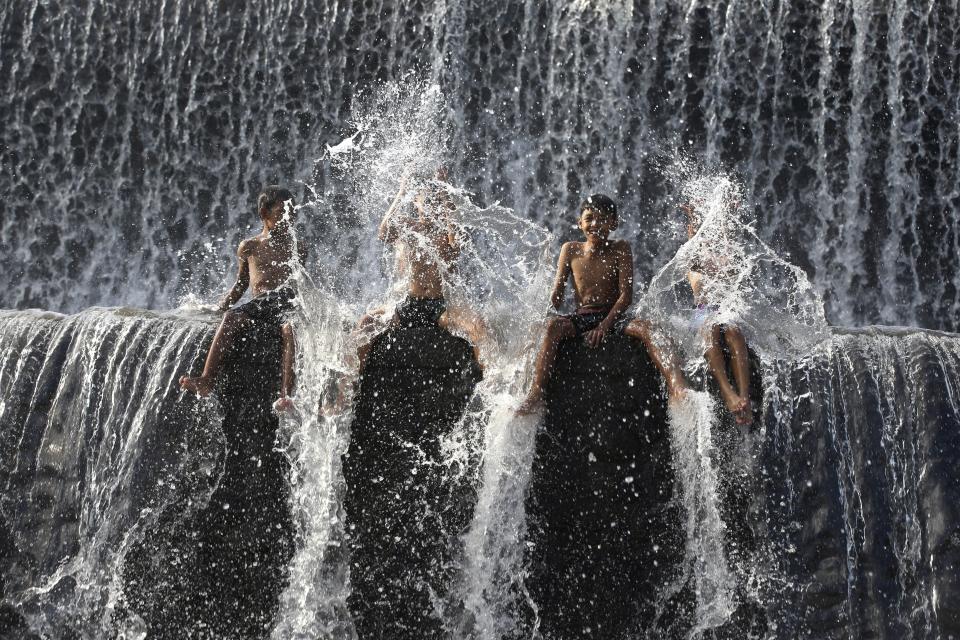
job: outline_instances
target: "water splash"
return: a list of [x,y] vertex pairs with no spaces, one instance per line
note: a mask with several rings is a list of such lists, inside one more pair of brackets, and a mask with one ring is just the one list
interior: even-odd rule
[[[437,169],[447,165],[450,137],[438,114],[446,109],[446,98],[437,87],[412,74],[402,83],[387,84],[360,100],[352,119],[355,132],[331,148],[321,161],[326,179],[314,189],[315,199],[302,205],[310,224],[325,224],[330,231],[318,247],[321,270],[315,284],[304,273],[299,276],[303,305],[295,322],[299,351],[297,404],[304,408],[298,420],[284,420],[285,446],[293,463],[293,504],[300,538],[274,637],[326,635],[352,637],[353,631],[346,608],[348,587],[342,501],[344,490],[340,458],[349,443],[350,412],[328,419],[312,410],[324,404],[343,380],[357,377],[357,333],[349,333],[364,313],[375,311],[387,319],[406,294],[408,275],[396,268],[392,247],[377,239],[377,225],[397,194],[402,178],[407,185],[399,206],[410,207],[419,193],[443,191],[453,207],[448,217],[459,242],[455,267],[443,273],[443,293],[449,310],[467,311],[487,326],[491,339],[480,347],[485,366],[484,377],[459,424],[441,439],[441,450],[448,483],[482,484],[481,499],[490,508],[508,483],[519,502],[507,513],[489,511],[489,517],[522,522],[523,479],[499,477],[519,470],[532,448],[531,442],[504,450],[503,438],[512,443],[511,410],[504,408],[525,388],[528,363],[547,303],[551,236],[545,230],[497,204],[479,207],[465,188],[455,186],[456,176],[438,180]],[[398,240],[438,263],[444,262],[433,242],[415,230],[404,228]],[[499,561],[485,557],[486,548],[476,548],[469,533],[465,554],[480,564]],[[475,517],[474,530],[487,528],[482,514]],[[436,594],[439,616],[457,615],[443,613],[443,594]],[[505,470],[498,460],[520,458]],[[446,626],[463,625],[461,620],[447,617]],[[464,579],[477,583],[485,578],[475,575]]]
[[[675,352],[691,380],[711,375],[703,355],[712,345],[712,326],[737,327],[760,365],[764,396],[776,392],[770,371],[777,363],[794,362],[829,343],[830,334],[821,300],[804,272],[768,247],[745,218],[749,210],[742,185],[727,173],[706,171],[701,164],[675,155],[665,172],[678,195],[678,218],[687,238],[670,261],[657,272],[642,295],[635,313],[655,325],[655,337],[666,350]],[[729,455],[725,461],[730,468],[720,468],[714,454],[720,415],[710,397],[701,392],[689,392],[683,402],[671,405],[671,428],[674,458],[678,471],[686,513],[687,547],[685,572],[673,590],[692,580],[696,596],[695,623],[691,635],[725,624],[740,604],[738,594],[757,590],[737,579],[777,581],[773,575],[759,577],[747,567],[729,565],[717,478],[735,476],[743,461]],[[742,443],[735,446],[741,457],[751,458],[753,445]],[[699,293],[695,298],[690,278],[698,278]],[[745,440],[749,434],[738,434],[736,440]],[[749,472],[738,481],[749,482]]]
[[672,588],[668,587],[666,593],[675,592],[690,580],[693,581],[696,600],[694,623],[689,633],[690,637],[726,623],[736,608],[736,580],[728,564],[724,539],[726,526],[720,516],[717,471],[715,466],[712,428],[716,414],[713,399],[705,392],[689,391],[684,399],[670,404],[669,411],[673,460],[680,486],[682,499],[686,511],[685,526],[687,537],[683,574]]
[[[638,304],[638,315],[651,319],[676,341],[688,366],[696,366],[707,347],[704,327],[731,324],[741,329],[751,348],[762,358],[772,360],[797,356],[822,342],[829,334],[822,301],[803,270],[784,259],[759,238],[754,228],[745,218],[747,212],[742,187],[731,176],[721,173],[708,173],[684,160],[670,165],[682,206],[691,208],[685,221],[690,237],[652,279]],[[687,279],[691,270],[702,274],[700,300],[705,308],[705,316],[694,323],[691,317],[696,304]]]

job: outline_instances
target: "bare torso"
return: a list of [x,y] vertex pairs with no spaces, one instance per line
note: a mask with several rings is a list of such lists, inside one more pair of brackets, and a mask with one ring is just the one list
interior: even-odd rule
[[407,278],[409,295],[419,298],[443,298],[443,274],[457,254],[455,243],[451,233],[442,222],[426,220],[420,216],[404,223],[405,233],[399,233],[393,242],[397,249],[397,271]]
[[608,307],[616,303],[621,294],[621,271],[625,257],[629,255],[629,247],[625,241],[610,241],[598,246],[592,246],[585,242],[568,242],[565,249],[573,284],[577,307]]
[[241,242],[239,253],[240,257],[246,259],[249,269],[250,287],[253,295],[257,296],[277,288],[287,283],[292,273],[292,267],[296,259],[302,259],[302,252],[300,256],[294,256],[292,239],[285,235],[269,235],[265,233]]
[[[702,247],[700,254],[693,262],[690,269],[687,273],[687,278],[693,292],[695,304],[710,304],[708,289],[715,288],[717,284],[736,277],[736,271],[733,267],[732,261],[726,256],[707,247]],[[695,226],[688,224],[687,229],[688,239],[692,239],[698,230]]]

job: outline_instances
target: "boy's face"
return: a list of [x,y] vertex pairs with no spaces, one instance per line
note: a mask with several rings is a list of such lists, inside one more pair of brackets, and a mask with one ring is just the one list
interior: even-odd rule
[[268,207],[264,207],[261,211],[261,216],[265,222],[271,226],[275,226],[284,220],[288,205],[290,214],[287,220],[292,221],[293,217],[293,210],[292,201],[279,201]]
[[581,212],[579,220],[579,227],[587,238],[595,237],[601,240],[606,240],[612,230],[616,229],[617,223],[615,218],[597,211],[589,207],[585,207]]

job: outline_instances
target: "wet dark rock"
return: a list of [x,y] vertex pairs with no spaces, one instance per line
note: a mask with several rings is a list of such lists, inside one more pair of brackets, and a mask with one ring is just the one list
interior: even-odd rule
[[[278,419],[271,406],[279,395],[281,354],[279,330],[265,327],[246,333],[225,359],[215,392],[223,415],[224,450],[211,481],[216,487],[206,505],[194,505],[187,500],[171,503],[152,532],[130,553],[125,568],[127,606],[145,620],[151,638],[249,638],[268,637],[276,613],[279,596],[285,586],[287,566],[293,554],[293,531],[289,507],[289,463],[275,448]],[[201,372],[208,345],[207,340],[198,351],[192,374]]]
[[379,336],[372,348],[360,385],[351,432],[351,443],[343,465],[347,488],[345,502],[351,558],[351,593],[348,603],[360,638],[397,640],[445,637],[437,609],[456,575],[454,562],[459,537],[468,524],[474,502],[474,489],[458,475],[458,471],[442,464],[441,441],[460,420],[480,376],[469,343],[436,327],[391,329]]
[[655,606],[664,587],[675,577],[684,538],[680,512],[674,498],[674,478],[666,416],[666,399],[660,376],[642,346],[627,337],[609,337],[598,349],[590,349],[582,341],[570,340],[561,345],[546,394],[546,412],[537,438],[533,474],[527,503],[531,573],[527,583],[539,614],[544,638],[577,638],[581,637],[624,638],[651,627]]

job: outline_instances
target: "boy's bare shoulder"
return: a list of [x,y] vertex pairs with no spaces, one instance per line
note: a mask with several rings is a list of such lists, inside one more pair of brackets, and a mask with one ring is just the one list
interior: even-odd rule
[[238,247],[237,254],[239,258],[244,259],[248,258],[256,251],[259,246],[260,240],[259,236],[253,236],[255,237],[248,238],[241,241]]
[[564,243],[561,247],[561,255],[575,253],[580,251],[583,243],[578,241],[569,241]]
[[632,253],[632,248],[629,242],[625,240],[613,240],[613,249],[619,253]]

